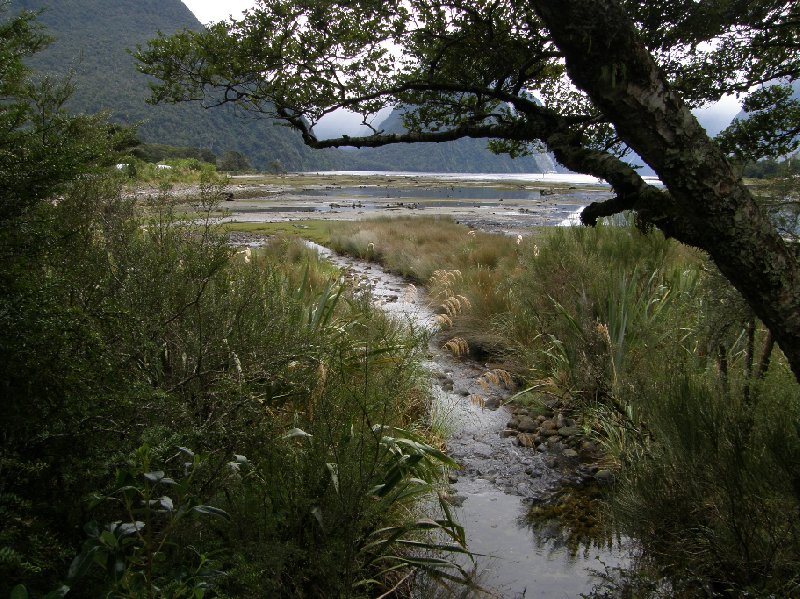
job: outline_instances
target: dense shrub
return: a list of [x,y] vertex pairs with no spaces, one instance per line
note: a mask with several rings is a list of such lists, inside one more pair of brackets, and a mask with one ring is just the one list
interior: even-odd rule
[[[160,590],[165,597],[210,587],[231,595],[334,596],[364,593],[391,579],[393,568],[432,567],[404,549],[404,544],[424,543],[431,527],[463,544],[458,527],[445,515],[442,525],[415,525],[414,499],[430,492],[448,459],[409,430],[424,425],[428,397],[420,360],[421,340],[375,309],[368,297],[356,296],[301,243],[279,240],[265,251],[232,250],[211,220],[179,220],[167,198],[154,197],[144,211],[120,198],[113,179],[94,178],[79,182],[56,205],[42,204],[40,216],[50,229],[41,238],[44,248],[27,261],[25,274],[3,296],[2,384],[5,390],[2,459],[0,595],[22,582],[37,595],[67,582],[74,596],[139,596]],[[210,216],[218,189],[209,185],[198,211]],[[198,456],[190,478],[181,469],[187,455]],[[199,505],[201,513],[231,520],[183,517]],[[68,575],[68,564],[84,541],[83,550]],[[97,493],[105,500],[86,502]]]

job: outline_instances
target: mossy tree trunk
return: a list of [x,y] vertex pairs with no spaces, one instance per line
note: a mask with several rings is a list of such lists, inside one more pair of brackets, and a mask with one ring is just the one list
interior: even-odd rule
[[716,144],[712,142],[676,92],[672,91],[638,34],[630,18],[616,0],[533,0],[534,7],[547,25],[554,40],[565,56],[569,76],[614,124],[622,139],[654,169],[670,193],[661,194],[658,205],[653,205],[652,195],[640,204],[629,198],[626,204],[647,213],[665,233],[708,252],[723,273],[743,295],[774,336],[790,363],[796,377],[800,380],[800,270],[796,256],[761,209]]

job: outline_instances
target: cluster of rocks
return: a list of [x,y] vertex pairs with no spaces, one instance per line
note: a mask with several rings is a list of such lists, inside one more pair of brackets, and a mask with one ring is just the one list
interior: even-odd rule
[[511,407],[512,418],[506,423],[506,427],[499,435],[505,438],[513,437],[515,445],[536,450],[556,459],[548,461],[569,467],[584,481],[593,479],[602,484],[610,483],[613,479],[613,475],[609,470],[600,468],[595,462],[600,456],[596,444],[585,438],[582,430],[574,419],[565,416],[560,412],[549,415],[540,414],[534,415],[526,407]]

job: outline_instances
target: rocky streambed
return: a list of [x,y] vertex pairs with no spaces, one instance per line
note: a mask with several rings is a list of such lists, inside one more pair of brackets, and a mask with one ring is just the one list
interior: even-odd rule
[[[572,598],[593,588],[593,572],[622,564],[628,559],[619,541],[607,535],[594,535],[591,530],[594,518],[589,512],[592,494],[579,493],[577,501],[569,490],[606,484],[612,475],[595,464],[596,448],[583,435],[578,423],[561,413],[561,402],[554,397],[533,408],[503,405],[514,391],[502,382],[504,378],[494,366],[455,356],[443,347],[442,338],[432,336],[427,366],[432,373],[433,416],[436,426],[446,432],[448,453],[462,466],[450,475],[449,499],[466,531],[469,549],[477,555],[477,573],[480,584],[487,589],[485,596],[506,597]],[[417,327],[435,328],[435,314],[428,306],[423,293],[378,266],[335,254],[322,246],[315,246],[320,253],[345,270],[356,285],[369,289],[381,308]]]

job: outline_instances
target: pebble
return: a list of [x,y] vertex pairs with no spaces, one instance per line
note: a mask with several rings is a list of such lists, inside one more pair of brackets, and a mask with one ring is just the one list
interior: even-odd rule
[[520,418],[517,428],[520,432],[529,433],[536,431],[538,428],[537,423],[531,418],[527,416]]
[[520,446],[531,448],[535,446],[535,436],[530,433],[520,433],[516,435]]
[[558,434],[563,437],[567,437],[576,435],[580,433],[580,429],[576,426],[567,426],[558,429]]
[[444,497],[446,502],[456,507],[461,507],[467,498],[462,495],[449,495]]
[[554,431],[557,430],[556,422],[552,420],[547,419],[541,422],[541,428],[545,430],[550,430]]

